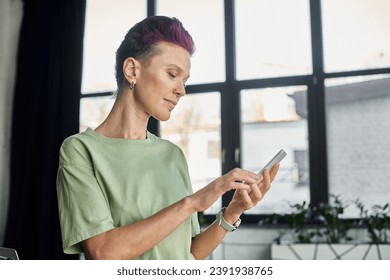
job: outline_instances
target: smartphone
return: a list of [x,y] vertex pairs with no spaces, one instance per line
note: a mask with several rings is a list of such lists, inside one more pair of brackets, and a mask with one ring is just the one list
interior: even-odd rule
[[287,154],[282,148],[268,163],[264,166],[258,174],[260,177],[260,178],[257,183],[258,184],[262,181],[263,177],[262,174],[265,169],[270,170],[276,163],[281,161]]

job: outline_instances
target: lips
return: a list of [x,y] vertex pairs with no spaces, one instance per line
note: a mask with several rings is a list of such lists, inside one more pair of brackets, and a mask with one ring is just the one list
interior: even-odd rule
[[177,101],[168,99],[163,99],[166,101],[170,104],[171,104],[172,108],[173,108],[177,105]]

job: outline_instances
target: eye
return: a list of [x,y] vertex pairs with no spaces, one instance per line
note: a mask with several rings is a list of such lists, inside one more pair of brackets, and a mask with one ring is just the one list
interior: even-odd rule
[[171,78],[175,78],[178,76],[174,73],[170,72],[168,72],[168,74]]

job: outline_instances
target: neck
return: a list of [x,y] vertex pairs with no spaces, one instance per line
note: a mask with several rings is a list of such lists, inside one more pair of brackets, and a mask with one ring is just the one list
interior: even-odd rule
[[134,106],[131,106],[132,102],[131,102],[122,96],[118,96],[111,111],[103,123],[96,128],[95,131],[107,137],[116,138],[128,139],[135,140],[142,140],[147,138],[147,125],[149,117],[144,114],[139,114]]

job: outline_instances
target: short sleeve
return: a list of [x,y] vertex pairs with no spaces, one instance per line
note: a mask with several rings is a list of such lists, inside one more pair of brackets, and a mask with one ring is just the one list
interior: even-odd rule
[[191,215],[191,221],[192,233],[192,237],[194,237],[200,233],[200,227],[198,219],[198,213],[196,212]]
[[59,168],[57,176],[57,190],[60,220],[64,252],[68,254],[83,252],[81,242],[89,238],[114,228],[114,223],[112,218],[107,200],[94,177],[92,168],[74,164],[62,164]]
[[[177,151],[179,155],[178,158],[179,158],[183,168],[183,178],[184,178],[188,194],[189,195],[193,193],[193,191],[189,174],[187,162],[184,155],[182,151],[179,147],[175,146]],[[191,222],[191,231],[192,237],[194,237],[200,233],[200,226],[198,218],[198,213],[196,212],[190,216]]]

